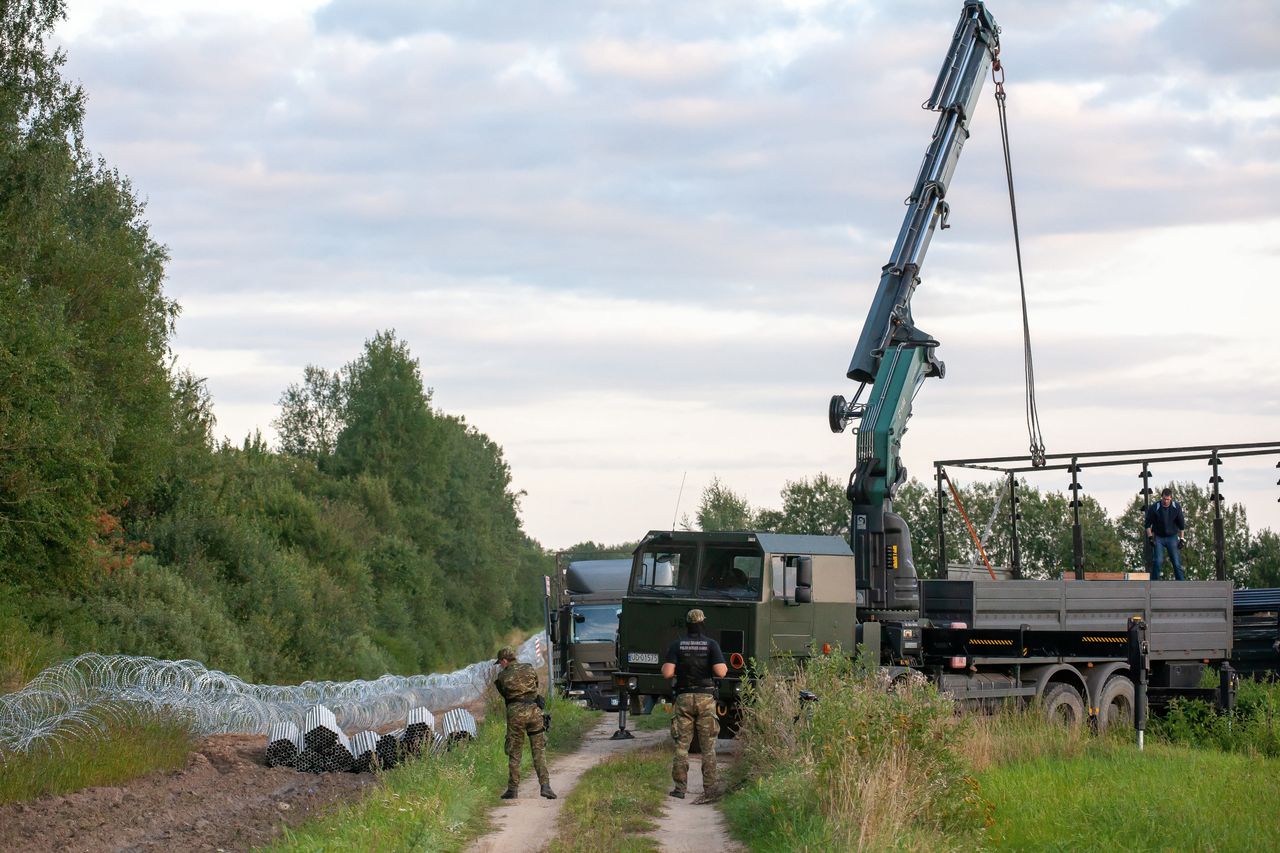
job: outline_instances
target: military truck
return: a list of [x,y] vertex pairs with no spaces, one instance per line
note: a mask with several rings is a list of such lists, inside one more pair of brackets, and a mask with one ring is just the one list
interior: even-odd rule
[[631,559],[575,559],[560,554],[551,584],[550,621],[547,634],[552,638],[553,681],[563,696],[581,701],[589,707],[602,710],[617,710],[618,698],[610,676],[616,668],[616,648],[619,613],[631,570]]
[[1093,717],[1100,729],[1134,718],[1135,684],[1128,630],[1132,616],[1146,625],[1147,698],[1155,711],[1177,696],[1222,701],[1221,691],[1199,688],[1206,665],[1222,667],[1232,653],[1232,592],[1230,582],[1189,582],[1038,580],[998,581],[917,579],[909,547],[897,552],[889,585],[901,595],[908,587],[918,591],[918,606],[895,611],[870,605],[887,580],[860,577],[853,551],[842,537],[741,532],[721,533],[650,531],[637,548],[620,624],[618,685],[626,691],[630,713],[641,713],[657,699],[671,696],[671,683],[659,674],[664,651],[683,629],[686,611],[696,606],[706,613],[705,631],[722,646],[729,675],[717,681],[717,711],[724,735],[733,733],[742,681],[751,660],[766,661],[861,649],[893,679],[920,672],[957,701],[979,706],[995,700],[1042,698],[1047,715],[1075,725]]

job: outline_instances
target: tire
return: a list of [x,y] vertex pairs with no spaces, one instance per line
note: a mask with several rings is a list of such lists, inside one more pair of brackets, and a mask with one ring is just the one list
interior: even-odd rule
[[1114,728],[1118,729],[1133,726],[1135,686],[1127,676],[1115,675],[1108,679],[1101,691],[1099,699],[1098,726],[1099,734]]
[[1055,683],[1048,686],[1043,695],[1043,708],[1046,719],[1066,726],[1073,729],[1082,725],[1086,717],[1084,702],[1079,691],[1073,686],[1063,683]]

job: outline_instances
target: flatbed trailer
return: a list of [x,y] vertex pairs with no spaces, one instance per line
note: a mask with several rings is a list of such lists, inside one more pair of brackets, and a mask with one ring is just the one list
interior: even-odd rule
[[1243,676],[1274,680],[1280,673],[1280,589],[1241,589],[1234,592],[1234,628],[1232,666]]

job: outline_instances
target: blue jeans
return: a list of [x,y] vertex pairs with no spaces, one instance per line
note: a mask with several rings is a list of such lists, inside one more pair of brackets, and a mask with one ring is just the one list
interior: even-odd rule
[[1151,580],[1161,580],[1163,552],[1167,549],[1173,567],[1176,580],[1180,581],[1184,580],[1180,551],[1178,547],[1178,536],[1154,536],[1154,565]]

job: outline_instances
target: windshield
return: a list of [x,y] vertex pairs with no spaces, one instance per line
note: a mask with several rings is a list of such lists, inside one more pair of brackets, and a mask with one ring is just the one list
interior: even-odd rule
[[694,544],[668,547],[649,547],[643,552],[641,562],[633,579],[632,592],[640,594],[656,594],[665,595],[690,594],[693,588],[697,549]]
[[573,608],[574,625],[573,634],[573,642],[613,642],[616,638],[619,620],[618,618],[619,604],[579,606]]
[[699,595],[708,598],[726,598],[759,600],[761,596],[763,572],[763,556],[752,547],[708,545],[705,551],[699,587]]

